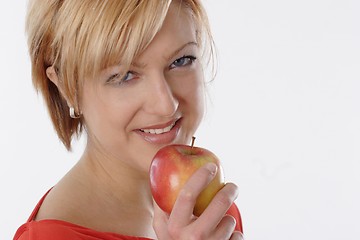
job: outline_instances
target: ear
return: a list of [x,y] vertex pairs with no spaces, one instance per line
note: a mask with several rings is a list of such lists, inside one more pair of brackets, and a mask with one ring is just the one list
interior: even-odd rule
[[46,70],[46,74],[47,76],[50,80],[51,81],[59,88],[59,80],[56,72],[54,67],[52,66],[48,67]]
[[62,96],[66,101],[69,107],[69,102],[66,96],[63,91],[62,86],[60,82],[57,74],[54,67],[52,66],[51,66],[46,69],[46,74],[50,81],[54,83],[57,87]]

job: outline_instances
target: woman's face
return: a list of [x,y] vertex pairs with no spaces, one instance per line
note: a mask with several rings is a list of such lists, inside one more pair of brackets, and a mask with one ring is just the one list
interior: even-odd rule
[[90,147],[103,157],[139,170],[147,172],[153,155],[163,146],[170,144],[187,144],[196,130],[202,118],[204,109],[203,72],[198,58],[200,53],[197,43],[195,26],[185,11],[179,11],[179,7],[171,6],[162,28],[147,48],[133,63],[126,75],[122,77],[125,70],[120,66],[112,66],[102,71],[96,79],[90,79],[84,83],[81,102],[81,108],[88,133],[88,142]]

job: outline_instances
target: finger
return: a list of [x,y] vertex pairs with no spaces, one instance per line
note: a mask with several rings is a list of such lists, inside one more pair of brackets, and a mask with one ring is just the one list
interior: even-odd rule
[[213,235],[214,239],[231,239],[232,236],[236,226],[236,222],[235,218],[229,215],[225,215],[221,220],[217,227],[215,232]]
[[198,196],[202,191],[211,181],[214,177],[216,173],[217,169],[216,165],[212,163],[208,163],[196,171],[189,179],[180,192],[175,203],[171,214],[169,220],[169,226],[176,228],[181,228],[188,225],[192,221],[193,215],[193,211],[196,200]]
[[244,238],[243,234],[239,231],[234,231],[230,239],[231,240],[244,240]]
[[236,198],[238,194],[238,188],[235,184],[231,183],[227,183],[215,196],[203,213],[198,219],[196,224],[205,228],[206,227],[208,231],[213,231],[222,219]]
[[158,205],[154,202],[154,210],[153,227],[154,229],[158,239],[170,239],[167,229],[168,221],[168,214],[162,211]]

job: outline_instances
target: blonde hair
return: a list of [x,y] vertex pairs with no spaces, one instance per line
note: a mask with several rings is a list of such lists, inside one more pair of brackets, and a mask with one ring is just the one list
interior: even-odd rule
[[[68,104],[75,107],[76,111],[80,111],[78,101],[81,95],[81,90],[82,81],[88,76],[93,76],[105,67],[120,63],[129,66],[133,60],[148,46],[162,25],[172,0],[55,0],[30,0],[26,24],[26,30],[28,37],[28,44],[32,67],[32,79],[36,90],[41,92],[45,101],[55,129],[60,139],[69,151],[71,147],[71,140],[74,135],[79,136],[83,129],[83,118],[75,119],[70,117]],[[199,0],[173,0],[189,11],[198,30],[199,42],[211,48],[202,48],[213,52],[213,43],[206,14]],[[62,86],[62,95],[54,83],[47,78],[46,70],[50,66],[54,67]]]

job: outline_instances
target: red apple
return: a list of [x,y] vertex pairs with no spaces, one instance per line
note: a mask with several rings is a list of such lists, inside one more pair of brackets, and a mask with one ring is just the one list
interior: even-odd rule
[[213,162],[219,167],[215,177],[209,184],[200,194],[197,199],[193,212],[195,216],[200,216],[216,194],[225,184],[223,173],[219,160],[213,153],[206,149],[187,145],[169,145],[160,149],[153,158],[150,168],[150,182],[152,194],[155,201],[162,210],[168,213],[171,212],[180,190],[195,171],[208,162]]

